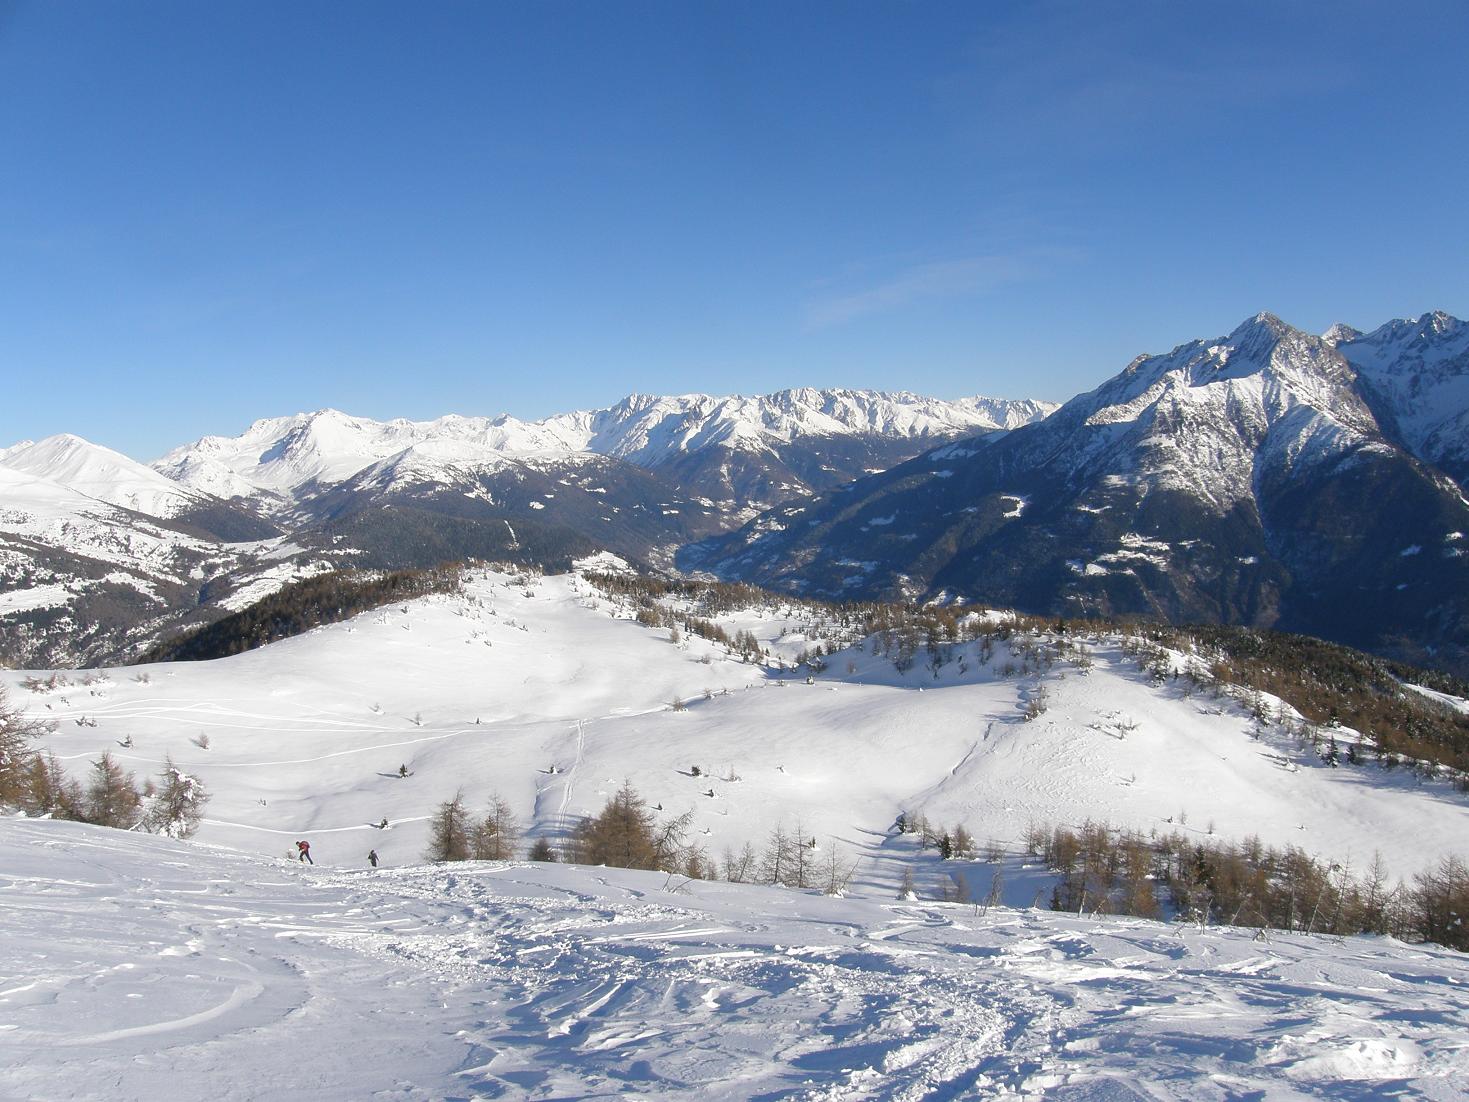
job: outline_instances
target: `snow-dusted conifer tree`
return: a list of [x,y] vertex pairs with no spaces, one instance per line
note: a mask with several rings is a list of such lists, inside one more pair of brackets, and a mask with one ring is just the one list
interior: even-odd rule
[[149,831],[180,839],[191,837],[197,830],[202,819],[204,807],[210,797],[201,780],[180,771],[167,757],[155,792],[149,801],[144,817],[144,825]]

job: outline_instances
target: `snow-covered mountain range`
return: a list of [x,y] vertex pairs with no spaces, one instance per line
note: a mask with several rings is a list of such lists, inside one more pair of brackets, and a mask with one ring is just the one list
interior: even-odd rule
[[1469,325],[1444,313],[1436,312],[1415,319],[1393,321],[1364,336],[1338,326],[1328,337],[1356,370],[1364,396],[1388,434],[1401,441],[1408,451],[1447,472],[1463,486],[1469,481]]
[[[70,436],[13,446],[0,453],[0,467],[31,486],[0,497],[4,622],[16,624],[0,661],[90,661],[120,653],[179,618],[210,618],[228,601],[333,565],[422,566],[466,557],[539,563],[556,569],[601,548],[651,567],[701,571],[832,598],[887,596],[977,600],[1075,616],[1128,614],[1269,626],[1315,634],[1415,662],[1469,671],[1469,326],[1440,312],[1362,332],[1340,325],[1317,337],[1263,313],[1221,336],[1135,360],[1119,375],[1062,407],[976,398],[945,402],[904,393],[799,389],[760,397],[632,396],[612,407],[524,422],[511,417],[375,421],[328,410],[257,421],[238,437],[207,437],[172,451],[150,469]],[[129,592],[118,591],[115,564],[88,547],[151,547],[137,527],[178,551],[141,550]],[[78,590],[115,596],[121,603],[74,616]],[[21,505],[49,486],[51,522]],[[74,623],[96,621],[91,643],[79,650]]]
[[208,437],[174,450],[151,468],[71,434],[0,450],[0,621],[13,628],[0,645],[0,662],[85,663],[123,654],[162,631],[215,616],[294,578],[347,564],[394,568],[477,556],[563,565],[601,547],[642,562],[667,563],[676,547],[728,527],[768,505],[810,494],[911,457],[940,440],[1015,427],[1055,408],[1047,403],[974,398],[946,402],[908,394],[806,389],[753,398],[632,396],[609,409],[564,414],[541,421],[450,416],[431,421],[376,421],[329,410],[257,421],[237,438]]
[[[801,389],[757,397],[657,396],[634,395],[607,409],[568,413],[529,423],[506,415],[495,418],[449,416],[430,421],[376,421],[329,410],[257,421],[237,438],[207,437],[169,452],[154,467],[176,481],[222,497],[251,497],[277,505],[298,504],[313,492],[343,482],[375,465],[386,464],[372,481],[381,490],[389,487],[398,473],[407,471],[406,483],[433,479],[445,485],[464,485],[479,474],[533,461],[569,462],[583,456],[607,456],[652,471],[695,457],[716,467],[728,467],[732,455],[763,456],[780,463],[787,450],[812,451],[823,463],[838,441],[865,441],[879,452],[909,453],[944,438],[1013,428],[1042,417],[1056,407],[1052,403],[975,398],[943,401],[905,393]],[[736,492],[728,476],[707,488],[684,476],[676,481],[687,491],[722,490],[725,497]],[[833,467],[829,482],[860,472]],[[798,493],[806,487],[798,480],[787,489]]]
[[56,483],[78,494],[155,518],[172,518],[213,504],[212,495],[187,486],[123,455],[70,434],[62,434],[37,442],[25,442],[0,451],[0,466]]
[[1066,615],[1144,614],[1175,620],[1235,622],[1307,632],[1417,661],[1469,669],[1469,506],[1462,481],[1469,430],[1469,328],[1442,313],[1388,324],[1365,336],[1340,327],[1319,338],[1263,313],[1220,338],[1190,342],[1165,355],[1140,357],[1114,378],[1038,422],[991,441],[973,440],[947,446],[814,500],[778,507],[733,534],[684,551],[682,565],[821,596],[961,597]]

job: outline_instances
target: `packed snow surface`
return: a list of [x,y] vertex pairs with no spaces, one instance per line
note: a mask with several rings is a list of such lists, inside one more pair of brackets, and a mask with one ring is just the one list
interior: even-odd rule
[[31,1099],[326,1099],[651,1098],[934,1099],[1042,1096],[1077,1100],[1275,1098],[1462,1098],[1469,1079],[1469,959],[1447,950],[1365,938],[1331,939],[1012,909],[823,895],[617,870],[509,862],[335,871],[77,824],[0,820],[6,935],[0,942],[0,1095]]

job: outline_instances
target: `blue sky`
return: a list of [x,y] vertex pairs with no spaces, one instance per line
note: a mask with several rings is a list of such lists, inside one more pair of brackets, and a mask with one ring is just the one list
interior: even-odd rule
[[0,3],[0,444],[69,430],[145,459],[204,433],[236,433],[254,418],[330,406],[373,417],[511,413],[528,418],[610,403],[628,392],[759,392],[805,384],[1063,399],[1120,370],[1133,355],[1224,332],[1262,308],[1316,331],[1339,319],[1364,327],[1434,308],[1469,314],[1469,207],[1463,199],[1469,150],[1469,4],[742,3],[74,3]]

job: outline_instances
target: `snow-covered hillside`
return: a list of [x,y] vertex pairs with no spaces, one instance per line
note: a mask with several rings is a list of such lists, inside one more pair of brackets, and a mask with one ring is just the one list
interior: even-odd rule
[[17,664],[56,662],[88,663],[120,656],[161,632],[178,628],[213,607],[233,608],[294,578],[331,569],[331,561],[280,538],[276,529],[251,513],[200,490],[187,487],[112,450],[66,434],[7,447],[0,454],[0,663]]
[[0,1095],[17,1099],[370,1099],[524,1098],[915,1099],[1042,1096],[1099,1102],[1128,1099],[1462,1097],[1469,1074],[1469,963],[1461,953],[1379,939],[1252,935],[1247,931],[876,898],[838,899],[771,888],[675,880],[661,874],[520,863],[334,871],[76,824],[0,820],[0,877],[7,905],[0,954]]
[[[56,438],[10,451],[0,465],[0,661],[10,664],[89,663],[120,655],[215,608],[233,610],[294,579],[333,569],[333,558],[281,539],[240,538],[232,543],[212,536],[210,529],[248,535],[262,531],[259,521],[183,487],[169,488],[164,477],[117,455],[70,438]],[[31,468],[50,471],[55,478],[32,472]]]
[[[175,583],[182,577],[204,578],[239,556],[205,534],[162,523],[183,513],[216,503],[119,454],[71,436],[59,436],[9,449],[0,460],[0,562],[0,578],[20,576],[41,566],[48,550],[96,563],[101,572],[88,579],[68,579],[72,593],[88,588],[88,583],[117,583],[151,593],[155,582]],[[26,600],[26,587],[20,586],[6,596],[13,603]]]
[[[1469,1068],[1469,965],[1461,953],[1382,938],[1330,938],[1041,910],[1054,878],[1021,845],[1031,826],[1095,821],[1211,841],[1252,836],[1361,870],[1379,853],[1396,878],[1463,848],[1469,804],[1451,785],[1404,770],[1329,766],[1275,723],[1255,724],[1240,705],[1143,673],[1114,638],[1070,639],[1072,660],[1042,662],[1023,630],[992,644],[962,643],[902,674],[873,644],[837,649],[810,678],[795,658],[842,627],[796,604],[747,604],[718,614],[719,628],[768,650],[768,665],[748,663],[702,637],[638,624],[636,602],[574,575],[476,571],[461,594],[414,599],[224,660],[78,673],[0,672],[13,703],[58,725],[43,743],[78,778],[105,751],[142,779],[171,759],[214,794],[194,843],[59,822],[0,819],[0,881],[8,905],[0,961],[0,1097],[56,1099],[215,1096],[236,1099],[648,1097],[911,1099],[1053,1095],[1072,1099],[1371,1096],[1461,1097]],[[626,870],[518,862],[425,865],[431,813],[461,790],[473,811],[501,795],[532,839],[556,841],[630,783],[663,823],[689,812],[687,840],[715,861],[782,828],[852,872],[844,896]],[[968,827],[987,853],[943,862],[893,825],[900,811]],[[309,839],[316,866],[291,860],[295,839]],[[1003,905],[947,902],[957,886]]]
[[[427,847],[427,817],[459,788],[476,808],[495,792],[506,799],[532,836],[561,840],[577,817],[597,812],[625,780],[668,815],[693,812],[690,839],[715,860],[749,842],[759,848],[777,823],[860,858],[871,882],[895,889],[909,855],[890,830],[900,811],[920,812],[1016,851],[1028,826],[1104,820],[1115,826],[1238,840],[1249,835],[1363,869],[1378,851],[1403,878],[1459,848],[1469,831],[1469,802],[1448,783],[1375,768],[1333,768],[1275,726],[1259,733],[1242,707],[1150,681],[1111,639],[1094,639],[1087,670],[1062,662],[1046,672],[1002,643],[986,658],[979,643],[956,646],[936,673],[923,661],[903,675],[872,649],[839,651],[812,681],[738,660],[708,641],[647,628],[577,575],[535,579],[490,573],[470,582],[463,596],[423,598],[227,659],[63,676],[54,688],[23,672],[0,673],[16,703],[60,725],[47,744],[73,772],[106,751],[141,777],[157,772],[166,757],[202,778],[215,795],[200,838],[257,854],[282,855],[298,837],[310,837],[323,864],[356,866],[371,847],[394,865],[419,859]],[[789,662],[811,642],[799,630],[808,616],[795,607],[730,613],[721,621],[730,633],[752,631]],[[1023,712],[1043,687],[1049,709],[1027,723]]]
[[18,445],[0,454],[0,464],[17,471],[57,483],[88,497],[157,518],[172,518],[189,511],[214,504],[207,493],[187,487],[117,452],[91,443],[71,434],[61,434],[37,442]]
[[128,513],[117,506],[54,481],[0,463],[0,531],[16,540],[61,546],[109,565],[141,574],[171,572],[175,555],[182,550],[201,550],[206,543],[160,527],[144,516]]
[[[178,598],[177,590],[188,580],[235,560],[210,541],[167,528],[153,519],[0,462],[0,625],[8,635],[2,651],[13,660],[48,654],[45,638],[52,629],[74,640],[94,629],[79,610],[90,599],[102,600],[115,609],[135,605],[138,617],[162,616]],[[33,631],[37,636],[33,650],[26,637]]]

